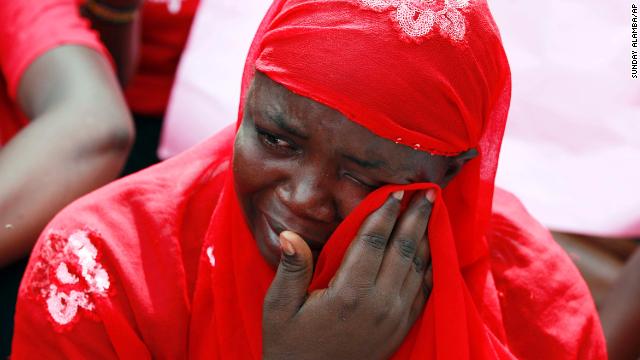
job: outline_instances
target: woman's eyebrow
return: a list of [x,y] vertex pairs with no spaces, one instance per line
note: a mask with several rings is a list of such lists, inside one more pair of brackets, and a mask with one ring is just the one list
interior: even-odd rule
[[370,169],[376,169],[385,168],[389,167],[385,164],[387,163],[381,160],[370,161],[361,159],[359,159],[350,155],[344,154],[342,154],[342,157],[347,160],[354,163],[359,166],[363,168]]
[[266,116],[267,120],[271,121],[284,131],[289,133],[299,138],[307,140],[309,139],[309,135],[306,134],[288,122],[288,121],[283,114],[274,112],[267,112]]

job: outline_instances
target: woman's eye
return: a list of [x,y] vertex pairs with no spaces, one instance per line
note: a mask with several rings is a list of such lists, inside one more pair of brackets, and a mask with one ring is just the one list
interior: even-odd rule
[[257,129],[258,136],[259,136],[263,144],[271,148],[282,150],[292,150],[291,144],[287,141],[277,136],[262,129]]
[[377,188],[377,186],[372,185],[362,180],[361,180],[354,176],[349,174],[346,174],[346,176],[354,182],[363,187],[367,189],[372,190]]

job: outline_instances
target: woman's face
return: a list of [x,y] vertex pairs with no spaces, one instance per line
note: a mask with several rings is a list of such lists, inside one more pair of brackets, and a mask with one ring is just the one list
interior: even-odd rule
[[305,97],[294,94],[262,74],[257,72],[248,95],[241,126],[235,140],[233,167],[236,189],[244,214],[261,253],[270,265],[276,267],[280,258],[279,233],[285,230],[294,231],[304,238],[316,259],[323,246],[341,221],[372,191],[385,184],[406,184],[416,182],[431,182],[444,186],[476,152],[470,151],[455,157],[434,156],[377,136],[361,126],[349,120],[339,112]]

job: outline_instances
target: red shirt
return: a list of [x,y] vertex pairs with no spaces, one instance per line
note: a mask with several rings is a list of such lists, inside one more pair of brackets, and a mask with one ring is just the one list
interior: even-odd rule
[[171,89],[182,52],[185,47],[199,0],[147,0],[144,5],[142,16],[142,36],[138,69],[125,93],[128,102],[133,112],[150,115],[160,115],[164,113],[169,99]]
[[7,143],[28,121],[19,108],[16,101],[19,83],[23,74],[30,64],[41,55],[57,46],[69,44],[85,46],[107,55],[106,51],[101,44],[96,33],[91,30],[87,21],[80,17],[75,0],[53,0],[19,1],[0,1],[0,50],[0,65],[2,73],[0,80],[0,147]]

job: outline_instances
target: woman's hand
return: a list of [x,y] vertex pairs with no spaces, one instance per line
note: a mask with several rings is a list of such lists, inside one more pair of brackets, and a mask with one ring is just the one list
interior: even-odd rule
[[402,192],[393,193],[383,205],[366,219],[348,250],[340,267],[328,288],[306,294],[312,275],[313,262],[310,250],[301,237],[285,230],[280,236],[283,254],[276,276],[266,296],[263,308],[263,359],[380,359],[390,357],[399,346],[424,307],[432,284],[428,243],[425,234],[435,192],[417,192],[407,209],[398,220]]

